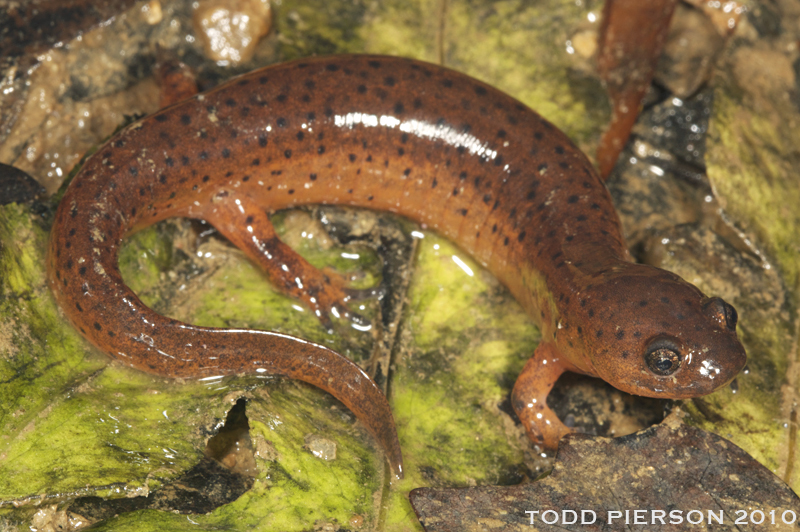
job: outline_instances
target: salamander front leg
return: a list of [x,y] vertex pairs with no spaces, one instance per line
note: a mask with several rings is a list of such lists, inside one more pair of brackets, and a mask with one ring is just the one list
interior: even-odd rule
[[343,278],[330,270],[321,271],[310,264],[295,251],[280,240],[263,208],[247,198],[235,197],[224,191],[217,194],[203,212],[204,218],[237,247],[245,252],[248,257],[263,268],[274,285],[283,292],[302,301],[313,311],[328,330],[332,329],[331,314],[359,323],[368,324],[368,320],[349,310],[347,302],[358,297],[362,291],[348,289]]
[[561,421],[551,409],[546,405],[546,398],[561,374],[567,371],[573,370],[572,366],[563,362],[563,358],[553,344],[546,341],[538,346],[533,356],[528,360],[516,382],[512,394],[512,404],[517,414],[525,427],[529,437],[534,443],[542,445],[549,449],[556,449],[561,438],[571,431]]

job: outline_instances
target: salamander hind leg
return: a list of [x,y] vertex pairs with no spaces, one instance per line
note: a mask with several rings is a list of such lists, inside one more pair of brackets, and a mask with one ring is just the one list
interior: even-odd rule
[[538,346],[533,356],[528,360],[516,382],[512,394],[512,404],[517,414],[525,427],[529,437],[534,443],[542,445],[549,449],[557,449],[560,438],[571,432],[546,404],[546,398],[561,374],[572,369],[571,365],[563,362],[559,352],[552,343],[546,342]]
[[203,217],[234,245],[245,252],[250,258],[264,269],[273,285],[283,292],[302,301],[313,311],[328,330],[332,329],[331,314],[351,320],[355,323],[367,325],[369,321],[347,308],[348,301],[359,298],[363,291],[349,289],[344,278],[329,269],[320,270],[311,265],[295,251],[279,239],[264,209],[253,201],[239,196],[234,199],[224,192],[216,195],[209,205],[203,212]]

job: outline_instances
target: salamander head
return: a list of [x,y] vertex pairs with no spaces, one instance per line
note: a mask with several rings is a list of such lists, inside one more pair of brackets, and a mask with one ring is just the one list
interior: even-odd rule
[[725,385],[734,379],[746,363],[746,352],[736,336],[737,313],[733,307],[718,297],[708,298],[695,287],[672,273],[648,266],[628,264],[604,275],[603,282],[591,286],[581,294],[582,306],[580,310],[590,330],[584,332],[584,346],[597,375],[619,389],[632,394],[653,397],[681,399],[706,395]]

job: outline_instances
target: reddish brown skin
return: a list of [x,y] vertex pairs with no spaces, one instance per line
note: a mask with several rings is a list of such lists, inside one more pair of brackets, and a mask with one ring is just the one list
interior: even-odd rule
[[678,0],[607,0],[604,5],[598,43],[599,49],[597,57],[598,71],[605,83],[613,106],[612,119],[598,146],[597,155],[600,173],[606,179],[613,169],[621,151],[630,135],[641,108],[643,98],[652,81],[668,32],[670,21]]
[[[682,398],[706,394],[732,380],[746,361],[728,306],[668,272],[630,262],[608,191],[583,154],[557,129],[521,103],[483,83],[453,71],[412,60],[375,56],[335,56],[288,63],[249,73],[207,93],[165,109],[126,128],[89,159],[62,199],[52,231],[48,264],[52,290],[70,320],[93,344],[124,364],[159,375],[190,378],[263,371],[299,379],[329,391],[355,413],[380,442],[397,474],[402,472],[401,453],[388,403],[373,382],[355,365],[327,348],[272,332],[202,328],[161,316],[148,308],[124,285],[116,261],[123,236],[163,219],[180,216],[206,219],[265,269],[278,285],[302,298],[323,320],[333,308],[346,313],[347,293],[341,282],[312,268],[276,238],[265,211],[312,203],[336,203],[397,212],[440,231],[494,272],[541,327],[544,340],[515,387],[513,401],[533,440],[552,447],[566,430],[543,401],[560,372],[568,370],[601,377],[622,390],[641,395]],[[670,378],[649,372],[643,358],[653,340],[667,338],[685,360]]]

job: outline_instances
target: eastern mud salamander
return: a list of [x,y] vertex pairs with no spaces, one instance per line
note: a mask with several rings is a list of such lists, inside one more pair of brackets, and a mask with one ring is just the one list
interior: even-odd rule
[[734,379],[747,358],[736,336],[736,310],[719,298],[710,298],[672,273],[631,262],[609,194],[587,159],[560,131],[522,104],[482,82],[444,68],[407,59],[373,56],[337,56],[302,60],[258,70],[136,122],[111,139],[88,160],[61,200],[51,235],[48,264],[51,289],[71,322],[96,346],[124,364],[159,375],[189,378],[255,372],[290,376],[329,391],[355,414],[381,443],[396,474],[402,474],[402,457],[391,412],[384,395],[356,365],[326,347],[274,332],[197,327],[159,315],[144,305],[122,280],[116,263],[124,236],[165,218],[181,216],[206,220],[268,272],[275,284],[301,299],[325,321],[332,310],[345,314],[348,295],[343,282],[315,270],[276,237],[266,212],[302,204],[347,204],[400,213],[449,237],[495,274],[540,326],[543,339],[513,389],[513,404],[533,440],[552,448],[568,430],[546,406],[547,395],[560,374],[567,370],[599,377],[625,392],[652,397],[687,398],[710,393]]

